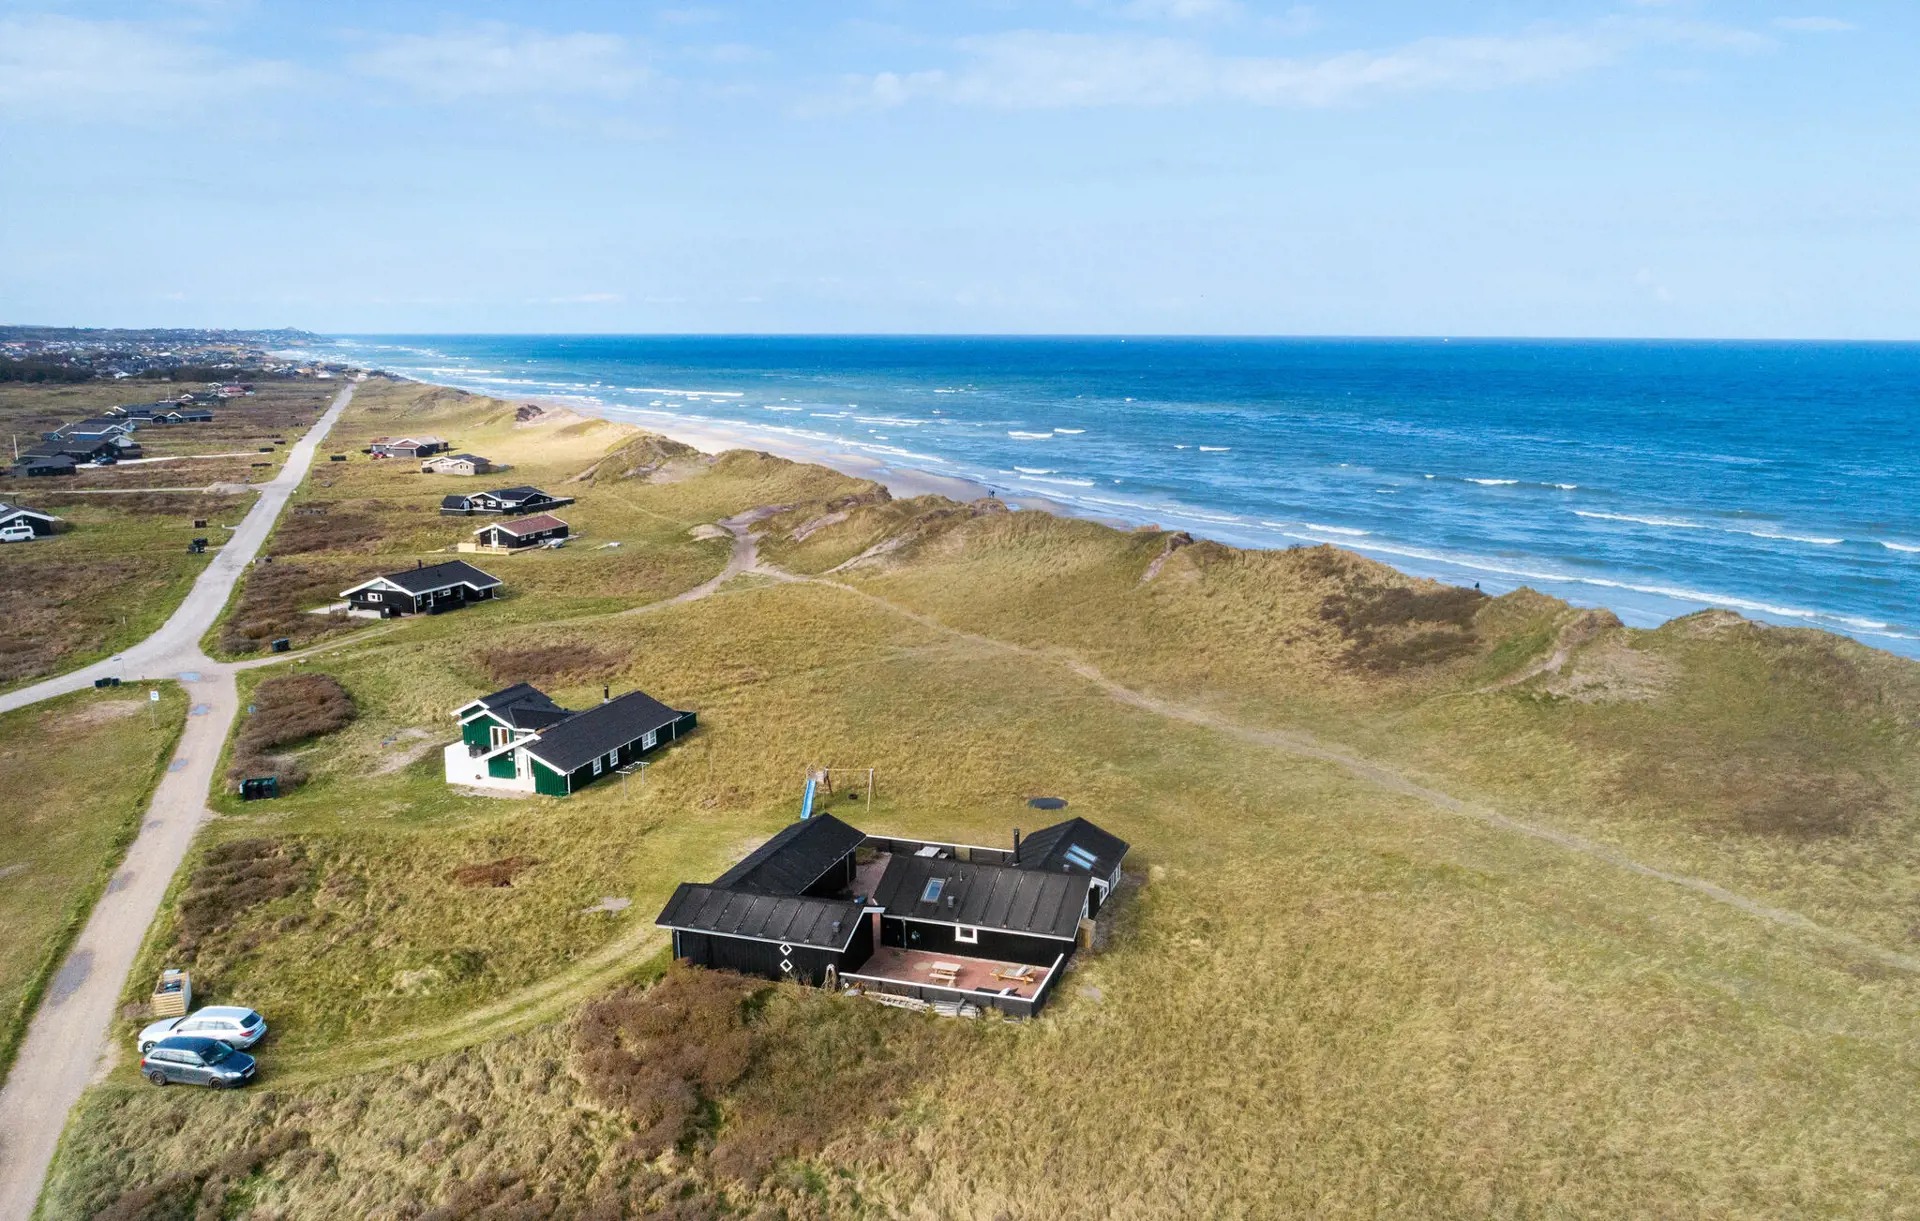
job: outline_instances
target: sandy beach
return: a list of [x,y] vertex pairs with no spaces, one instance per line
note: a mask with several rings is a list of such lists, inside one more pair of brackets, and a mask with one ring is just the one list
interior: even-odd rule
[[747,426],[649,415],[639,420],[578,399],[540,396],[499,396],[504,401],[557,409],[633,425],[691,446],[711,455],[734,449],[764,451],[793,461],[821,465],[852,476],[882,483],[896,499],[937,494],[962,503],[994,495],[1012,508],[1094,520],[1119,528],[1131,528],[1134,523],[1090,515],[1058,501],[1025,493],[1008,496],[980,482],[916,467],[885,462],[875,457],[824,444],[813,444],[784,432]]

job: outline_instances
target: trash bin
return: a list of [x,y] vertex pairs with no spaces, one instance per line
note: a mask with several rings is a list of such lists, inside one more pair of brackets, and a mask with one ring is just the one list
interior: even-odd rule
[[271,651],[277,653],[287,652],[290,648],[290,638],[277,638],[271,641]]

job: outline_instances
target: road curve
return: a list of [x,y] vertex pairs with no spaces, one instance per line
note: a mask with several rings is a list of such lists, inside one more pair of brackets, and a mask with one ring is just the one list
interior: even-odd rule
[[141,829],[48,988],[0,1094],[0,1221],[30,1221],[69,1111],[94,1076],[112,1065],[106,1038],[126,978],[170,882],[209,812],[206,805],[219,756],[238,710],[235,665],[210,661],[198,643],[216,620],[242,573],[264,544],[286,502],[310,468],[318,446],[353,398],[354,384],[349,382],[308,432],[291,448],[287,461],[169,619],[153,635],[114,658],[0,697],[1,712],[90,686],[96,677],[177,678],[187,690],[190,712],[174,760],[158,784]]

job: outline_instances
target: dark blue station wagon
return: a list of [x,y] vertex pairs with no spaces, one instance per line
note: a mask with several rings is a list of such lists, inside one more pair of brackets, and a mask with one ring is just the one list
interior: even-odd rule
[[207,1037],[181,1035],[162,1039],[145,1053],[140,1062],[140,1072],[156,1086],[178,1083],[205,1085],[216,1089],[242,1086],[254,1078],[257,1065],[253,1057],[217,1039]]

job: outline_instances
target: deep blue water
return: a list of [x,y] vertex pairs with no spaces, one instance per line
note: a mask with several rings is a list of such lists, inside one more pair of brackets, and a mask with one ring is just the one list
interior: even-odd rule
[[1041,494],[1093,515],[1178,527],[1234,544],[1274,547],[1330,541],[1416,573],[1501,592],[1524,584],[1647,626],[1712,604],[1783,624],[1822,626],[1904,654],[1920,656],[1920,345],[1710,342],[808,337],[376,336],[338,340],[328,353],[429,380],[500,395],[568,396],[601,413],[643,422],[674,417],[742,423],[864,452],[888,463],[971,477],[1006,492]]

